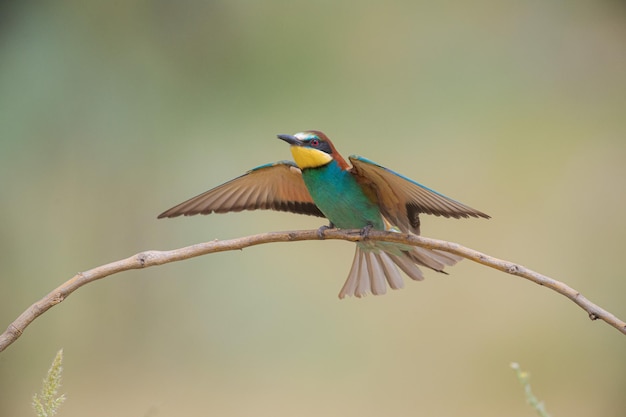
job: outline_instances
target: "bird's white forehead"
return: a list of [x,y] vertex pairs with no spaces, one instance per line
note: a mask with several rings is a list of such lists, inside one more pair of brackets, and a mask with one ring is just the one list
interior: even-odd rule
[[313,133],[309,132],[299,132],[294,135],[297,139],[302,140],[306,140],[311,139],[316,137],[318,136]]

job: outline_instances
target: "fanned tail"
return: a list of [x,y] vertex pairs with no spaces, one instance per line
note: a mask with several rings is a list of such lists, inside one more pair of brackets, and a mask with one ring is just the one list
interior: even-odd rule
[[349,296],[363,297],[369,293],[376,295],[386,294],[387,284],[393,289],[399,289],[404,287],[404,283],[398,268],[413,280],[420,281],[424,279],[423,274],[418,265],[424,266],[439,272],[444,273],[445,266],[452,266],[463,258],[444,252],[417,247],[407,251],[399,251],[399,254],[387,252],[378,248],[367,248],[357,245],[353,263],[347,279],[339,294],[340,299]]

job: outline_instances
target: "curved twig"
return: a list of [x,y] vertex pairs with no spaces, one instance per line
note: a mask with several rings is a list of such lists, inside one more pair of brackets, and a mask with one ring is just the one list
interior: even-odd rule
[[[83,285],[117,273],[133,269],[139,269],[187,259],[211,253],[241,249],[252,246],[266,243],[328,239],[337,239],[351,241],[358,241],[364,239],[359,230],[343,230],[331,229],[323,232],[323,237],[315,230],[276,232],[265,233],[230,240],[206,242],[168,251],[145,251],[125,259],[113,262],[79,273],[30,306],[14,321],[10,324],[5,332],[0,335],[0,353],[19,338],[28,325],[52,307],[58,304]],[[533,271],[517,264],[495,258],[451,242],[392,232],[376,231],[372,230],[367,235],[367,239],[400,243],[449,252],[504,272],[525,278],[535,283],[549,288],[567,297],[587,312],[591,320],[601,319],[626,335],[626,323],[607,311],[591,302],[577,291],[564,283]]]

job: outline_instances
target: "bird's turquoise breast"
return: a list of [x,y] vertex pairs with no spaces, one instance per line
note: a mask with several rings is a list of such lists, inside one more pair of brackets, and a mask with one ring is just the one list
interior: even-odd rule
[[346,229],[359,229],[371,224],[375,229],[384,230],[384,224],[378,206],[365,195],[362,188],[351,173],[341,169],[337,163],[334,161],[324,166],[317,168],[304,169],[302,173],[304,181],[315,203],[322,212],[336,227]]

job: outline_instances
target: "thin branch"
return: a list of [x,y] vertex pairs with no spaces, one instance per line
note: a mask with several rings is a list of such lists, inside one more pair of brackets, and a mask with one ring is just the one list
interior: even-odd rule
[[[235,250],[266,243],[329,239],[335,239],[355,242],[364,239],[359,230],[343,230],[331,229],[323,232],[323,238],[315,230],[272,232],[223,241],[216,240],[168,251],[145,251],[125,259],[106,264],[77,274],[25,310],[0,336],[0,353],[20,337],[28,325],[52,307],[60,303],[80,287],[96,280],[124,271],[144,268],[187,259],[211,253]],[[591,302],[577,291],[563,283],[513,263],[495,258],[454,243],[412,235],[371,230],[367,238],[373,240],[400,243],[453,253],[473,261],[507,273],[525,278],[535,283],[549,288],[567,297],[587,312],[591,320],[601,319],[626,335],[626,323],[607,311]]]

